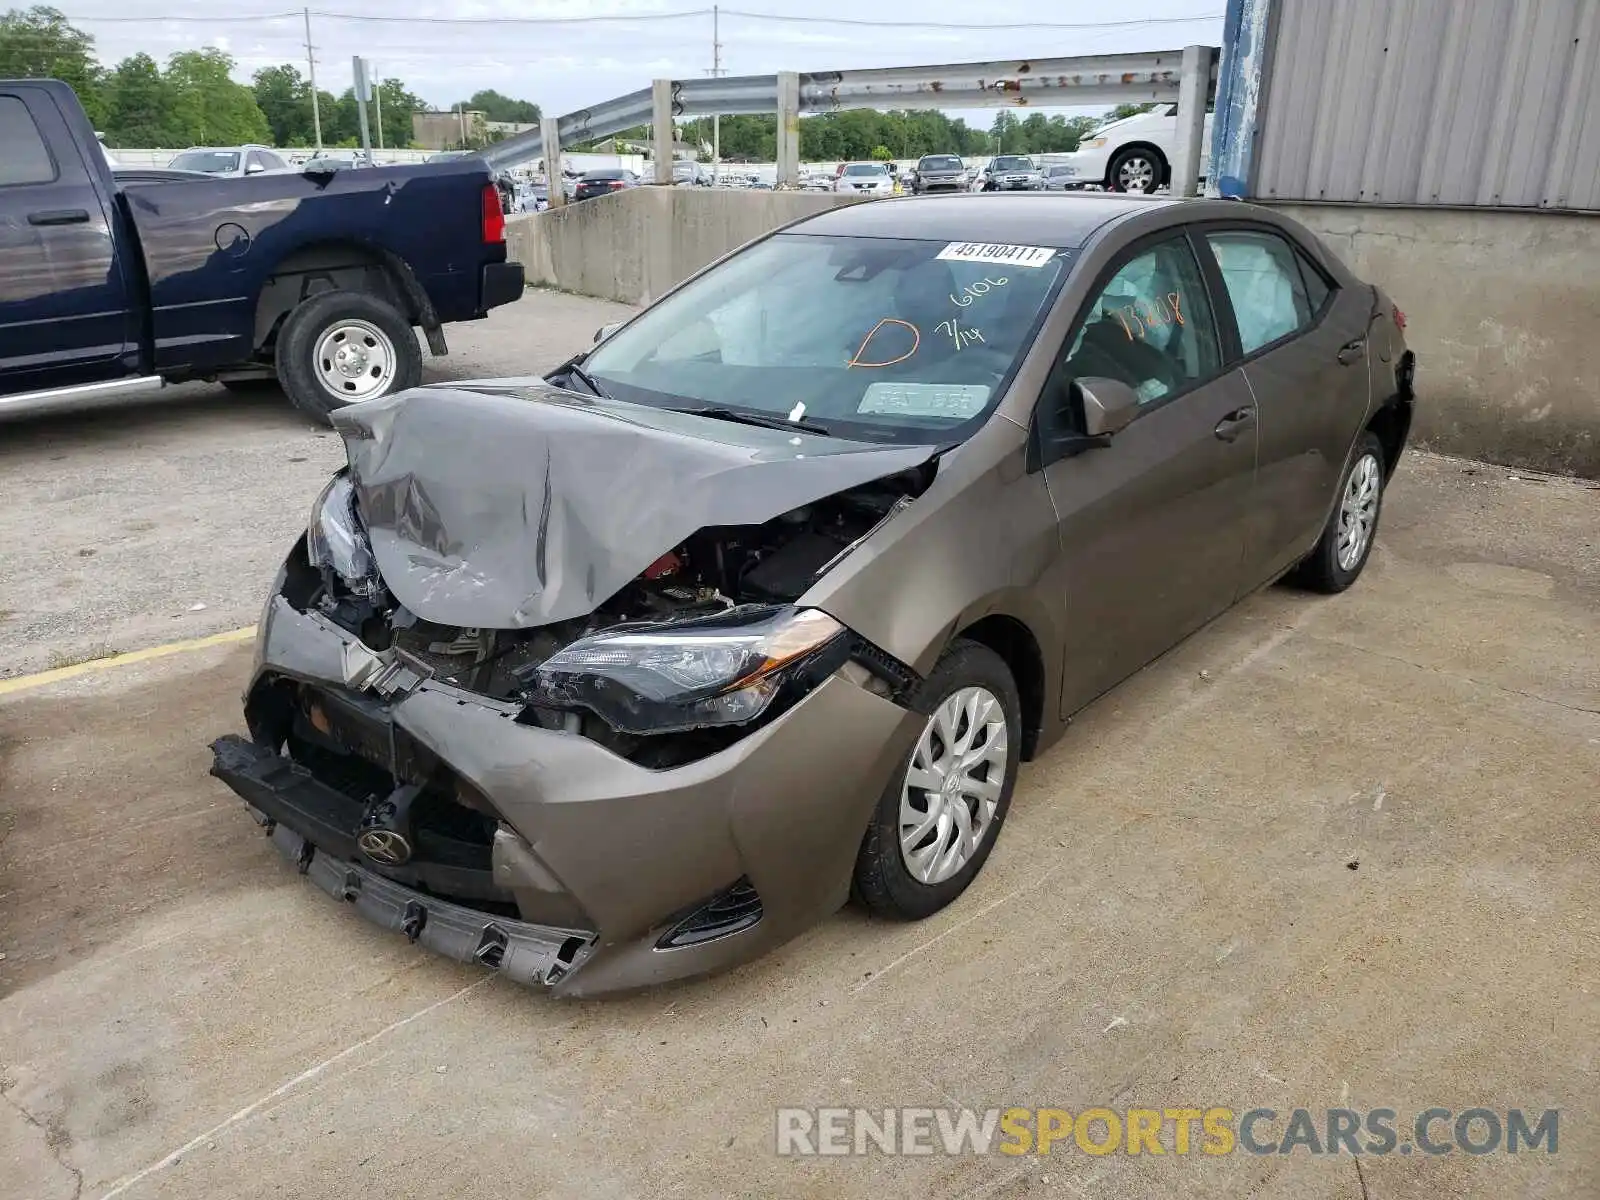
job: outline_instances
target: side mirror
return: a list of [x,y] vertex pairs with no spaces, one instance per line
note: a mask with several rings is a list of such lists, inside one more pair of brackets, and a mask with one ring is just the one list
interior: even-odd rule
[[594,344],[598,344],[617,330],[624,322],[614,322],[603,326],[597,330],[594,336]]
[[1074,380],[1073,386],[1082,404],[1085,434],[1092,438],[1110,436],[1125,428],[1137,414],[1140,402],[1137,392],[1124,382],[1104,377],[1085,377]]
[[262,163],[248,163],[245,168],[245,175],[254,175],[264,173],[266,169]]

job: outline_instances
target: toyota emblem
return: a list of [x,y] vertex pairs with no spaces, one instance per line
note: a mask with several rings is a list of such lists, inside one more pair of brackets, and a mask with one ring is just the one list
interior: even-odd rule
[[372,829],[362,833],[358,839],[358,845],[362,853],[374,862],[388,866],[402,865],[410,859],[413,851],[409,841],[399,832],[387,829]]

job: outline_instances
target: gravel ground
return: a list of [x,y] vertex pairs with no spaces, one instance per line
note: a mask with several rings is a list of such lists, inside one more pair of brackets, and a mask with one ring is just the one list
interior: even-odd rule
[[[0,546],[5,546],[5,568],[0,579],[0,677],[248,625],[254,621],[281,558],[305,524],[319,488],[344,459],[339,437],[306,421],[277,393],[243,399],[215,385],[196,384],[69,413],[12,418],[0,425]],[[495,310],[487,321],[449,326],[450,357],[427,361],[427,381],[519,375],[547,370],[592,341],[595,329],[632,311],[607,302],[532,290],[521,302]]]

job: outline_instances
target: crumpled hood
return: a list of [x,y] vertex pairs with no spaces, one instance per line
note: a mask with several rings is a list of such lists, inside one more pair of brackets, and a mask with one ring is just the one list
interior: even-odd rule
[[350,470],[378,568],[395,599],[425,621],[471,628],[531,628],[586,614],[704,526],[757,525],[817,499],[923,464],[936,452],[933,446],[887,446],[727,422],[568,393],[535,378],[414,389],[338,410],[332,419],[346,446]]

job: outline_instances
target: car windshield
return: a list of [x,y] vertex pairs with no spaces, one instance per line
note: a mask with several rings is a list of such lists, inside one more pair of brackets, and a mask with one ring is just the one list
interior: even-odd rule
[[593,349],[582,365],[603,390],[622,400],[671,409],[728,408],[765,417],[813,422],[827,433],[875,441],[948,444],[968,437],[996,403],[1066,273],[1071,255],[1056,248],[899,239],[782,234],[754,245],[660,302]]
[[852,164],[845,168],[844,174],[848,176],[873,176],[885,174],[888,168],[882,164],[868,163]]
[[228,173],[238,169],[240,157],[239,152],[227,151],[192,151],[178,155],[168,164],[170,169],[178,169],[209,173]]
[[923,158],[919,165],[922,170],[959,170],[962,166],[960,159],[953,156],[932,156]]
[[996,158],[994,165],[996,170],[1007,171],[1029,171],[1034,169],[1034,165],[1030,159],[1023,157],[1005,156]]

